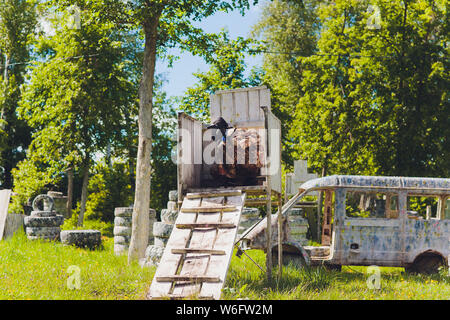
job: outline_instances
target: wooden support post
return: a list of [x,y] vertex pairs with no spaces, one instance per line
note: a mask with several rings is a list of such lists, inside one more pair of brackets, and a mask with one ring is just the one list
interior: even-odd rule
[[271,215],[272,215],[271,210],[271,190],[269,186],[267,189],[268,197],[268,199],[266,207],[266,223],[267,221],[266,230],[267,243],[266,246],[266,273],[268,282],[271,283],[272,279],[272,235],[271,228],[272,230]]
[[271,199],[272,193],[271,186],[270,165],[269,161],[270,149],[269,139],[270,139],[268,128],[268,106],[261,106],[264,113],[264,117],[266,134],[266,156],[265,160],[266,176],[266,196],[267,200],[266,209],[266,236],[267,240],[266,249],[266,270],[267,280],[270,284],[272,281],[272,236],[271,231],[272,227],[271,218]]
[[278,221],[278,280],[280,281],[282,277],[282,266],[283,261],[282,256],[283,256],[282,241],[283,223],[282,210],[282,196],[281,192],[278,196],[278,217],[277,215]]

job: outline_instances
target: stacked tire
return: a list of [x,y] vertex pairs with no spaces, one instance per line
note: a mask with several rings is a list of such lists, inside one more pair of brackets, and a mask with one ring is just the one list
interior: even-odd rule
[[[58,240],[61,232],[61,226],[64,222],[64,218],[62,215],[58,215],[53,209],[53,199],[46,195],[38,195],[33,201],[33,210],[30,215],[24,218],[25,231],[29,240]],[[39,200],[43,202],[44,210],[39,210],[38,204]]]
[[177,202],[178,194],[177,196],[177,191],[169,191],[169,200],[167,204],[167,208],[161,210],[161,221],[154,222],[153,226],[154,244],[148,246],[146,250],[145,257],[142,262],[144,266],[157,266],[163,254],[164,250],[174,226],[176,220],[178,215]]
[[260,220],[260,216],[259,218],[260,213],[258,208],[254,208],[244,207],[242,211],[241,218],[239,225],[238,232],[238,237],[240,237],[245,231],[251,227]]
[[[113,229],[114,237],[114,253],[118,255],[128,251],[129,246],[131,238],[132,226],[132,219],[133,207],[119,207],[115,208],[114,231]],[[150,208],[148,217],[149,225],[149,238],[148,243],[152,243],[153,239],[153,224],[156,219],[156,211]]]
[[61,242],[65,245],[73,245],[80,248],[87,248],[92,250],[97,249],[101,247],[101,232],[97,230],[65,230],[61,232]]
[[155,246],[165,247],[169,238],[178,215],[177,202],[177,191],[169,191],[169,200],[167,204],[167,209],[161,209],[161,222],[155,222],[153,226],[154,242]]
[[[60,238],[60,234],[61,230],[60,227],[64,222],[64,217],[61,215],[57,215],[55,211],[53,211],[53,203],[51,198],[45,195],[37,196],[33,202],[33,210],[30,215],[24,218],[25,231],[29,240],[35,240],[39,239],[44,240],[57,240]],[[38,210],[37,202],[42,200],[44,201],[48,201],[51,203],[48,208],[50,210]]]
[[290,240],[299,243],[303,245],[307,243],[307,233],[309,225],[308,220],[303,217],[303,210],[300,208],[294,208],[289,211],[288,218],[288,222],[289,234]]

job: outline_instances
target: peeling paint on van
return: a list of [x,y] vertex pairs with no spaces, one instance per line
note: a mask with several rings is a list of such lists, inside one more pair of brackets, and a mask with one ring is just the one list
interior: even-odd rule
[[[444,202],[450,195],[450,179],[439,178],[384,177],[380,176],[341,176],[337,175],[310,180],[299,188],[306,191],[334,190],[334,221],[331,244],[329,248],[329,255],[318,257],[311,256],[311,263],[327,263],[335,265],[370,265],[408,267],[413,264],[416,258],[423,253],[431,253],[442,256],[447,263],[450,252],[450,219],[445,215],[444,204],[439,205],[441,219],[433,218],[429,219],[417,218],[412,219],[408,216],[406,208],[408,195],[432,196],[438,197],[440,202]],[[398,197],[398,218],[385,218],[377,217],[371,218],[350,217],[346,215],[346,195],[351,191],[390,194]],[[251,248],[265,248],[264,236],[265,232],[263,223],[254,232],[249,234],[246,240],[247,245]],[[305,246],[306,251],[312,254],[317,251]],[[289,237],[288,232],[284,232],[283,237]],[[276,224],[276,219],[271,220]]]

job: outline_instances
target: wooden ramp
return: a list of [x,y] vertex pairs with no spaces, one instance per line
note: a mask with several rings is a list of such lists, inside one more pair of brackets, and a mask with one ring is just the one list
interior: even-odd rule
[[153,299],[181,299],[185,298],[208,299],[220,299],[221,291],[224,284],[232,253],[242,210],[246,195],[241,190],[229,189],[228,190],[188,193],[184,199],[173,230],[167,244],[151,285],[148,298]]

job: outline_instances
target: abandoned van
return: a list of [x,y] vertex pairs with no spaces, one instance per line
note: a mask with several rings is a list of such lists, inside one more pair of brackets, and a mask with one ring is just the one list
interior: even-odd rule
[[[366,176],[329,176],[308,181],[301,186],[298,195],[283,207],[282,213],[287,212],[294,202],[298,203],[307,195],[317,191],[322,191],[324,195],[324,202],[322,214],[321,246],[296,246],[310,265],[324,264],[330,267],[339,269],[343,265],[370,265],[404,267],[407,271],[423,273],[436,273],[441,265],[447,265],[450,251],[450,179],[430,178],[388,177]],[[283,247],[283,254],[288,257],[296,247],[287,243]],[[251,248],[255,238],[250,235],[247,239]]]

